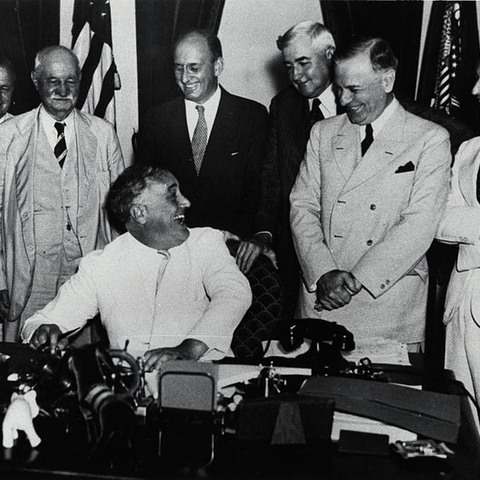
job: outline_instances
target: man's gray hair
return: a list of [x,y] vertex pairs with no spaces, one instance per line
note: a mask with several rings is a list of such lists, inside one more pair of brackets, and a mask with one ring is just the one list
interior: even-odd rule
[[59,45],[53,45],[55,46],[50,46],[43,49],[37,53],[35,58],[34,69],[37,74],[41,70],[46,57],[53,52],[58,51],[62,51],[70,55],[74,61],[76,65],[77,71],[80,75],[81,68],[80,70],[80,65],[79,60],[76,54],[70,49],[66,47]]
[[303,21],[288,29],[283,35],[279,36],[276,43],[279,50],[283,51],[290,43],[299,38],[306,37],[311,39],[313,44],[319,52],[326,52],[329,50],[333,53],[336,47],[335,41],[329,29],[324,25],[318,22],[310,21]]

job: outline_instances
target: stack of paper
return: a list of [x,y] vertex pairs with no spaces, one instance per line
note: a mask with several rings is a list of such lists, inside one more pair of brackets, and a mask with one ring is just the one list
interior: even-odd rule
[[375,420],[355,415],[336,411],[334,417],[331,437],[332,441],[338,441],[342,430],[363,432],[388,435],[390,444],[398,441],[409,441],[417,439],[417,434],[407,430]]

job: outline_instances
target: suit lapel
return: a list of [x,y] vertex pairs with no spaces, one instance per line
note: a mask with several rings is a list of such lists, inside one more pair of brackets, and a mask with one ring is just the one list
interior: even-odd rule
[[332,140],[333,156],[334,160],[346,183],[347,182],[355,168],[359,158],[359,127],[350,123],[347,116],[345,115],[343,124],[338,131],[337,136]]
[[286,111],[290,118],[287,119],[287,125],[291,128],[291,132],[286,137],[296,140],[296,147],[301,160],[304,154],[306,144],[308,140],[310,132],[309,110],[308,99],[303,97],[294,90],[291,100],[291,105]]
[[[165,113],[169,122],[167,126],[168,135],[171,139],[171,144],[175,146],[175,158],[181,162],[174,167],[183,172],[182,177],[184,176],[193,185],[197,180],[197,176],[193,160],[193,156],[186,118],[185,102],[183,97],[179,97],[169,104],[169,110]],[[168,162],[175,161],[171,157]]]
[[[374,137],[374,141],[364,156],[360,161],[354,170],[345,187],[346,191],[352,190],[375,175],[389,163],[395,160],[404,148],[403,142],[405,122],[405,111],[399,104],[396,110],[378,135]],[[360,140],[358,134],[356,137],[356,150],[358,155],[360,151]]]
[[[148,272],[138,266],[145,264],[145,259],[137,249],[133,248],[129,248],[124,258],[123,265],[118,267],[120,272],[126,271],[121,275],[122,279],[117,277],[120,283],[120,288],[126,292],[132,291],[133,294],[131,300],[136,309],[145,310],[146,318],[154,319],[155,300],[151,280],[148,276]],[[132,289],[132,279],[138,279],[138,287],[134,292]],[[128,245],[130,246],[130,242],[134,242],[134,239],[125,239],[129,241]],[[122,285],[123,282],[129,282],[126,284]]]
[[89,117],[84,117],[82,112],[75,110],[76,146],[76,155],[78,163],[78,217],[77,222],[81,221],[84,210],[83,206],[87,204],[88,194],[89,196],[90,185],[94,180],[97,169],[97,161],[91,161],[97,158],[97,138],[91,131]]

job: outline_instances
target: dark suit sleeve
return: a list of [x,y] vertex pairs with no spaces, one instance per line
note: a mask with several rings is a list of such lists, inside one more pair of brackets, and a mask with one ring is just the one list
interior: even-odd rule
[[158,132],[157,121],[157,116],[154,110],[150,110],[147,114],[141,125],[141,129],[140,130],[133,140],[134,144],[135,162],[138,163],[142,163],[155,164],[159,153],[156,146],[156,137],[155,132]]
[[277,109],[275,99],[273,99],[270,106],[270,112],[266,137],[264,160],[261,165],[261,179],[259,199],[259,207],[256,219],[256,231],[267,231],[274,235],[278,233],[278,229],[280,205],[280,185],[279,170],[278,147]]
[[251,124],[249,141],[248,156],[249,172],[247,176],[246,193],[246,211],[249,212],[246,218],[254,219],[249,228],[244,229],[244,231],[249,231],[253,234],[258,231],[257,225],[261,207],[260,201],[261,179],[262,171],[266,162],[266,156],[265,152],[268,115],[267,111],[265,107],[257,104],[251,115],[250,120]]

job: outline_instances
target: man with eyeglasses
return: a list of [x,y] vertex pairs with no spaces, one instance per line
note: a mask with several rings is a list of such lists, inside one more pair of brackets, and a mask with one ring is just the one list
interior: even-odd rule
[[270,253],[270,233],[261,233],[257,220],[262,165],[265,157],[265,139],[267,124],[267,112],[265,107],[254,101],[233,95],[220,86],[218,80],[224,68],[221,43],[216,35],[209,31],[194,30],[181,35],[175,42],[173,51],[175,80],[183,96],[152,109],[143,123],[139,141],[140,156],[150,163],[167,168],[177,177],[192,205],[186,215],[186,222],[189,227],[209,226],[233,233],[242,239],[237,255],[237,263],[244,273],[248,271],[256,258],[262,253]]

